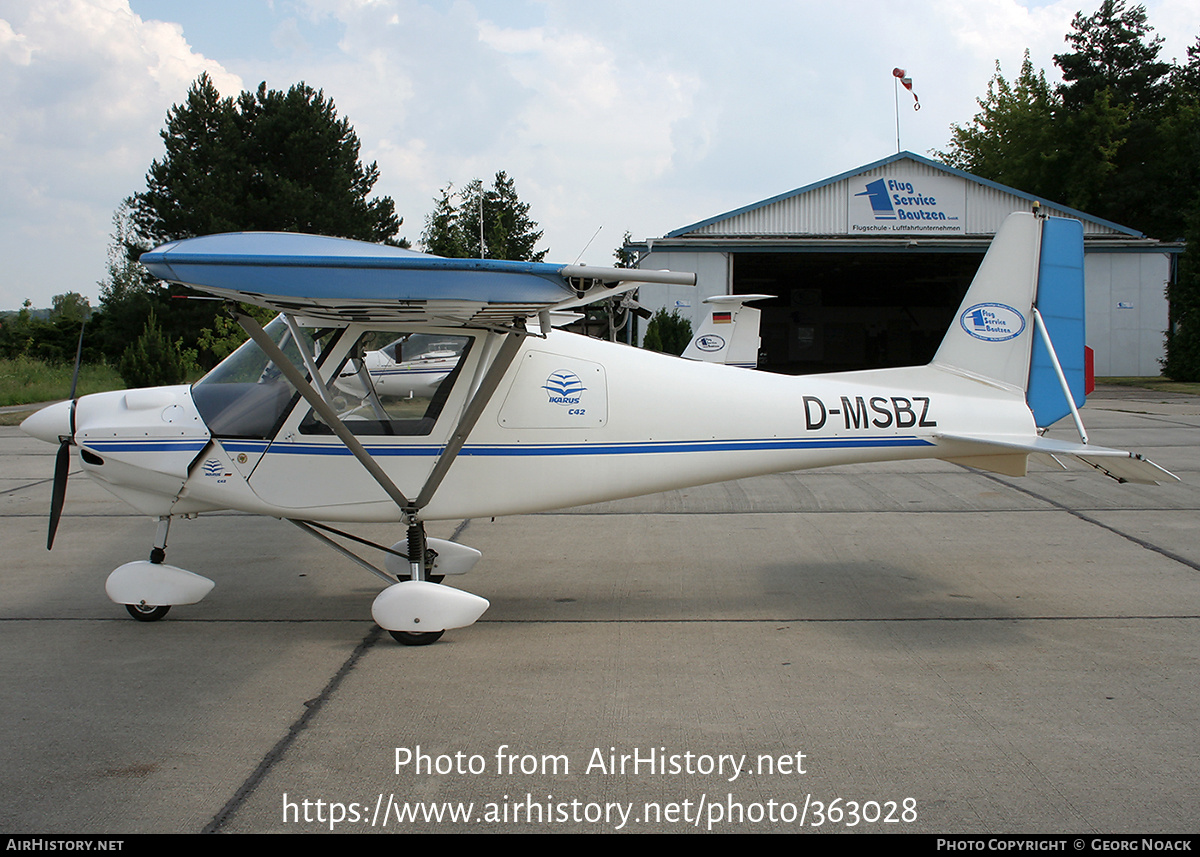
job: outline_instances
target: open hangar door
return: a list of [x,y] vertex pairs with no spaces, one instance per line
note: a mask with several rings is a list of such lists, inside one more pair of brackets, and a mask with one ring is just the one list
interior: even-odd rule
[[778,298],[755,303],[762,311],[759,369],[785,374],[802,374],[926,364],[932,359],[983,257],[983,252],[894,253],[888,252],[736,252],[732,261],[732,292],[772,294]]

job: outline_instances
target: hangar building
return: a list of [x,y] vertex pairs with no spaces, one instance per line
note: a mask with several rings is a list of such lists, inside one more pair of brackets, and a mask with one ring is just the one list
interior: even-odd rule
[[1039,205],[1044,213],[1079,219],[1084,224],[1087,343],[1094,349],[1097,376],[1159,376],[1169,313],[1165,289],[1183,245],[1158,242],[1133,230],[972,175],[906,151],[836,176],[678,229],[662,237],[633,244],[641,268],[696,272],[698,287],[642,286],[638,300],[649,309],[676,308],[697,327],[709,308],[700,302],[713,295],[763,293],[778,297],[754,304],[762,309],[760,369],[794,374],[928,363],[932,358],[995,232],[1009,213]]

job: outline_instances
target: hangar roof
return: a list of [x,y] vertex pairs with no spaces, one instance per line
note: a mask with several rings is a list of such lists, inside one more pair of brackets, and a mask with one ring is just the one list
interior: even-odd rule
[[647,243],[658,248],[665,243],[691,243],[690,239],[781,239],[846,238],[891,241],[910,238],[979,238],[993,235],[1008,214],[1015,210],[1028,210],[1036,201],[1046,213],[1080,219],[1088,239],[1113,239],[1142,245],[1149,242],[1142,233],[1016,189],[990,181],[909,152],[902,152],[836,176],[679,228]]

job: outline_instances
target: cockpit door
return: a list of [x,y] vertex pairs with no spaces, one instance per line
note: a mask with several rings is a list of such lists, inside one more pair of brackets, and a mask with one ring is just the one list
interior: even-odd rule
[[[417,494],[447,442],[462,411],[479,364],[485,334],[452,330],[437,333],[434,356],[419,360],[384,359],[385,348],[403,356],[402,333],[351,326],[331,349],[319,370],[324,383],[323,396],[349,430],[407,498]],[[396,505],[307,401],[299,397],[249,478],[250,487],[261,500],[272,506],[331,521],[341,518],[392,520],[397,516]]]

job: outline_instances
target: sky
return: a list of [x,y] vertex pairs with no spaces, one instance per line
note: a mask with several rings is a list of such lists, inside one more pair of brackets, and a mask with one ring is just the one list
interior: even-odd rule
[[[123,199],[145,189],[145,172],[161,156],[166,113],[205,70],[225,96],[266,84],[281,91],[300,81],[325,92],[358,133],[363,161],[380,167],[374,194],[391,196],[415,247],[440,189],[506,171],[543,231],[548,261],[610,265],[625,232],[646,239],[888,157],[897,151],[897,111],[902,149],[927,156],[947,146],[952,125],[970,123],[999,61],[1007,79],[1016,78],[1025,49],[1053,82],[1075,12],[1094,13],[1100,0],[857,0],[836,4],[803,0],[456,0],[0,0],[0,310],[50,306],[52,295],[80,291],[96,306],[114,232],[112,218]],[[1160,58],[1181,60],[1200,33],[1200,4],[1193,0],[1148,0],[1148,21],[1164,42]],[[902,89],[897,109],[893,67],[907,70],[922,109]]]

